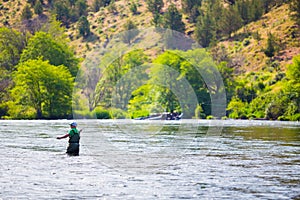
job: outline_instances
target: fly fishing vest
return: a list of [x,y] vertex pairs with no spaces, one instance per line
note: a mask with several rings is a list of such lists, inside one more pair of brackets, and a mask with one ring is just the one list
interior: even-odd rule
[[79,133],[72,129],[71,131],[75,134],[70,135],[69,142],[70,143],[79,143],[80,137]]

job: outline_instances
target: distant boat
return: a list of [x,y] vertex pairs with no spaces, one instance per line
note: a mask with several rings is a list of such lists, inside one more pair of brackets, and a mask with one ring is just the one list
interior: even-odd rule
[[154,114],[149,115],[151,116],[144,117],[134,118],[137,120],[180,120],[182,118],[183,114],[182,112],[181,114],[175,113],[158,113]]

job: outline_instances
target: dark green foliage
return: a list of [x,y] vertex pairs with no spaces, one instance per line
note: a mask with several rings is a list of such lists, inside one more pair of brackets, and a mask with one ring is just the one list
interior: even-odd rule
[[98,12],[100,10],[101,4],[101,0],[94,0],[92,6],[92,11],[94,12]]
[[183,33],[185,30],[185,25],[182,21],[182,16],[180,12],[179,12],[174,4],[173,4],[169,6],[167,10],[164,14],[163,23],[163,28],[165,28],[169,29]]
[[230,6],[227,8],[223,9],[222,16],[222,17],[218,23],[219,28],[222,34],[229,37],[230,38],[232,33],[236,31],[240,28],[242,27],[242,19],[238,12],[237,8],[234,6]]
[[162,23],[162,15],[161,14],[157,12],[158,13],[154,13],[153,16],[152,23],[153,23],[155,27],[159,27]]
[[106,7],[110,5],[110,3],[113,3],[113,1],[109,0],[99,0],[100,2],[100,7]]
[[36,0],[27,0],[27,4],[28,3],[32,6],[34,6],[36,2]]
[[267,105],[265,112],[265,118],[269,120],[275,120],[277,119],[285,113],[286,105],[287,107],[287,99],[282,97],[274,100]]
[[148,12],[149,10],[153,15],[157,13],[160,13],[162,8],[163,8],[164,4],[163,0],[146,0]]
[[214,20],[215,19],[211,17],[211,15],[206,14],[203,16],[199,17],[197,22],[196,27],[195,33],[197,41],[200,45],[204,47],[208,47],[212,41],[215,37],[216,31],[216,25]]
[[56,14],[57,20],[61,21],[64,25],[68,26],[70,22],[70,18],[71,14],[70,13],[69,4],[67,2],[63,1],[55,1],[54,6],[54,13]]
[[130,5],[130,12],[131,10],[132,14],[134,14],[134,15],[138,13],[137,8],[137,2],[136,4],[133,0]]
[[243,101],[243,102],[247,102],[247,103],[251,102],[255,97],[256,99],[256,90],[252,87],[248,87],[244,85],[240,86],[237,86],[236,89],[236,93],[237,97]]
[[26,37],[20,33],[12,29],[2,27],[0,30],[0,69],[9,70],[7,71],[12,72],[15,68],[15,66],[19,61],[21,53],[24,48],[26,44]]
[[43,7],[41,2],[39,1],[38,0],[34,7],[34,10],[35,14],[40,15],[43,13]]
[[31,19],[33,14],[29,5],[26,5],[22,11],[21,16],[21,20],[26,20]]
[[264,51],[265,55],[268,57],[273,57],[275,53],[275,40],[274,36],[270,33],[269,32],[267,42],[267,46],[265,50]]
[[188,14],[190,18],[191,23],[192,22],[196,22],[197,17],[200,15],[199,9],[201,5],[202,1],[203,0],[182,0],[181,3],[183,12]]
[[289,5],[291,13],[292,18],[296,21],[297,25],[300,26],[300,1],[298,0],[291,0]]
[[82,16],[86,16],[87,14],[87,8],[88,8],[87,4],[85,0],[77,0],[75,4],[75,9],[74,14],[75,12],[77,16],[75,21],[76,21]]
[[81,16],[78,22],[78,26],[79,34],[84,37],[88,37],[90,34],[90,26],[89,22],[85,16]]

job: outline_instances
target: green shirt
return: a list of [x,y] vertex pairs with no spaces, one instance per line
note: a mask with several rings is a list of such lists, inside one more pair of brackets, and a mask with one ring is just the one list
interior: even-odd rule
[[68,135],[69,133],[69,143],[79,143],[80,137],[79,131],[75,128],[73,128],[69,131]]
[[78,133],[80,132],[76,129],[78,128],[72,128],[71,130],[70,128],[68,135],[69,133],[69,137],[71,137],[76,133],[80,134]]

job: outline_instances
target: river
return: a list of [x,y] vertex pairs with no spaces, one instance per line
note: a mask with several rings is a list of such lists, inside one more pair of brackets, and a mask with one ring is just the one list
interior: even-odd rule
[[65,154],[67,139],[57,141],[56,136],[64,135],[69,129],[68,120],[5,120],[0,122],[0,199],[300,199],[300,122],[254,121],[229,120],[134,121],[124,120],[78,120],[78,128],[83,130],[81,136],[80,156],[70,157]]

